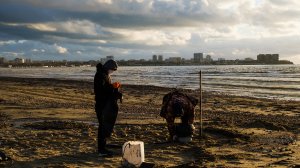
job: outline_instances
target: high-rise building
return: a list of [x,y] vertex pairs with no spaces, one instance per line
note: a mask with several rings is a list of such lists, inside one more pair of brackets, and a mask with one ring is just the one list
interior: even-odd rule
[[15,63],[25,63],[25,59],[21,58],[16,58],[14,59]]
[[267,63],[265,64],[273,63],[277,63],[279,60],[279,54],[261,54],[257,55],[257,61],[260,63]]
[[159,55],[158,57],[158,61],[161,62],[163,62],[163,55]]
[[194,61],[195,63],[199,63],[203,62],[203,53],[194,53]]
[[6,59],[4,57],[0,57],[0,64],[2,64],[6,62]]
[[205,62],[212,62],[213,61],[210,55],[206,55]]
[[29,57],[28,59],[25,59],[25,63],[32,63],[32,61]]
[[157,55],[153,55],[152,57],[152,61],[155,62],[159,61],[158,60],[158,59]]

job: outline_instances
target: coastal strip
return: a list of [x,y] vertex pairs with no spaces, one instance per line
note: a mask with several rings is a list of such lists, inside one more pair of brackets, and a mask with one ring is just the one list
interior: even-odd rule
[[[267,166],[296,166],[299,162],[300,107],[298,101],[256,98],[230,95],[216,92],[203,92],[203,101],[204,135],[201,139],[196,132],[192,142],[188,144],[166,143],[167,135],[166,121],[159,116],[163,96],[174,88],[139,85],[121,85],[124,96],[123,104],[119,103],[120,108],[115,131],[109,142],[116,146],[120,146],[125,142],[131,140],[140,140],[145,142],[146,161],[154,163],[159,166],[169,167],[174,166],[213,166],[236,167]],[[66,80],[43,78],[24,78],[0,77],[0,121],[5,124],[0,125],[0,140],[1,150],[14,161],[0,162],[0,166],[22,167],[53,167],[57,166],[74,167],[116,167],[120,166],[121,149],[112,149],[118,154],[114,158],[102,160],[97,159],[96,147],[97,125],[94,109],[93,83],[86,81]],[[199,91],[179,89],[185,93],[198,98]],[[199,107],[196,106],[196,119],[199,112]],[[199,124],[197,120],[194,127],[199,128]]]

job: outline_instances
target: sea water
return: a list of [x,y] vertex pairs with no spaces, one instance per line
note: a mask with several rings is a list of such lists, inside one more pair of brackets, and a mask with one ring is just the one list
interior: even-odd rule
[[[176,88],[195,89],[199,89],[199,71],[202,70],[202,87],[204,91],[221,92],[229,94],[245,96],[260,97],[273,99],[300,100],[300,65],[220,65],[216,66],[121,66],[112,76],[113,81],[118,81],[124,84],[145,85],[149,85]],[[93,79],[96,69],[95,67],[40,67],[38,68],[0,68],[0,76],[22,77],[29,78],[48,78],[67,79],[93,81]]]

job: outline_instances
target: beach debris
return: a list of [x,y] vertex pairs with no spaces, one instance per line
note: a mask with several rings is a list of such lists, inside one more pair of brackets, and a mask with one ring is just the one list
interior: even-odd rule
[[7,156],[6,155],[6,154],[0,151],[0,162],[7,161],[11,160],[11,158]]
[[144,142],[140,141],[128,141],[123,144],[122,151],[122,166],[127,167],[140,167],[143,162],[145,161],[144,150]]
[[7,125],[8,116],[4,113],[2,112],[0,112],[0,129],[3,128],[5,128]]

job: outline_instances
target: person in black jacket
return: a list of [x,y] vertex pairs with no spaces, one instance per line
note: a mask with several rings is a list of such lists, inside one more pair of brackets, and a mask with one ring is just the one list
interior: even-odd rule
[[99,123],[98,132],[98,150],[99,156],[103,157],[112,155],[112,152],[106,149],[106,138],[110,137],[112,133],[114,125],[115,124],[118,112],[118,107],[117,100],[122,98],[122,94],[119,92],[118,88],[114,88],[114,86],[111,82],[110,74],[117,70],[118,66],[114,60],[109,60],[103,65],[100,63],[96,65],[97,71],[94,77],[94,82],[95,104],[95,109],[97,117]]

